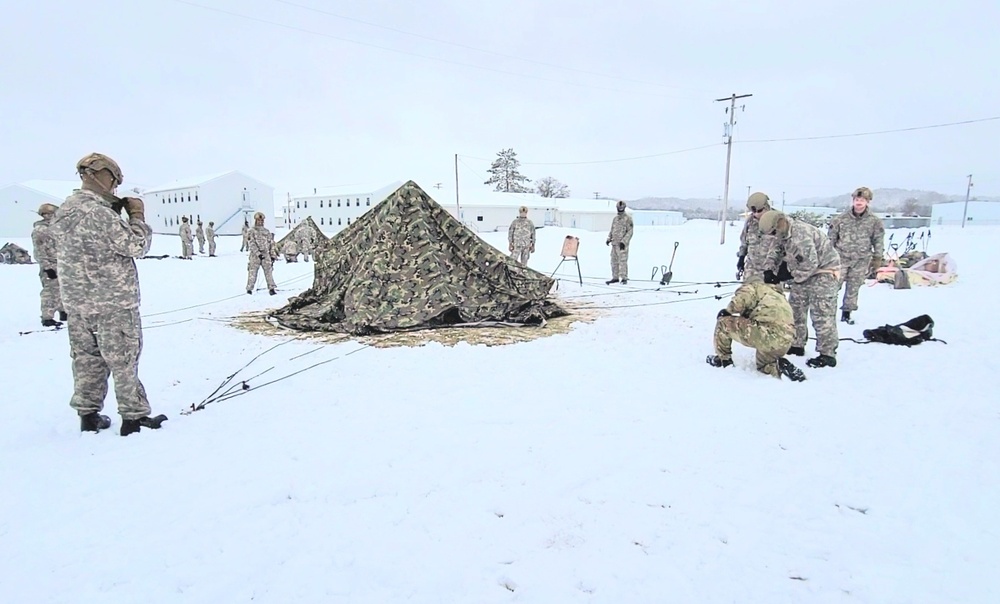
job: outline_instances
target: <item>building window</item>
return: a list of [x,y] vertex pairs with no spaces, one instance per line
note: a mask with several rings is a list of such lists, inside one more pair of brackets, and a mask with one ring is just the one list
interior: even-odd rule
[[477,216],[477,221],[479,222],[483,222],[484,219],[483,216]]
[[321,199],[320,202],[320,208],[323,208],[324,206],[324,200]]
[[[324,225],[324,219],[325,218],[321,217],[321,225]],[[321,202],[322,204],[322,201]]]
[[[340,225],[342,225],[342,219],[340,218],[338,218],[337,224]],[[339,204],[339,199],[338,202]]]
[[347,219],[347,224],[350,225],[351,223],[351,219],[349,216]]
[[296,207],[297,209],[300,208],[300,202],[298,201],[296,201]]
[[196,190],[194,198],[196,202],[200,198],[198,197],[198,193]]
[[360,200],[358,197],[356,200],[356,207],[359,207],[360,205]]
[[303,208],[306,208],[307,210],[308,204],[308,200],[304,200],[303,203]]
[[160,203],[165,204],[166,202],[166,200],[164,199],[160,201],[162,202]]
[[189,192],[187,196],[187,201],[190,202],[191,202],[191,195]]
[[165,226],[169,226],[168,224],[168,220],[165,216],[164,219],[164,224]]
[[341,207],[341,201],[339,198],[337,201],[337,207]]
[[366,206],[370,206],[370,198],[366,198]]

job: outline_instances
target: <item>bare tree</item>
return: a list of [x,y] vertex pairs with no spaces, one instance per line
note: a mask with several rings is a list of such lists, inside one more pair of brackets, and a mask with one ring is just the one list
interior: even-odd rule
[[567,186],[551,176],[547,176],[536,181],[536,191],[541,197],[550,198],[568,198],[570,195],[570,191]]
[[520,174],[518,170],[520,163],[513,148],[509,148],[498,152],[498,156],[489,169],[490,177],[484,184],[493,185],[495,191],[524,193],[530,190],[521,183],[531,182],[528,178]]

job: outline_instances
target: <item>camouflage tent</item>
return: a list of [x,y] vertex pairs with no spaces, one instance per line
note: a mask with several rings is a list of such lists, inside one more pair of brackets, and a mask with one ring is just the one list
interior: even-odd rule
[[6,243],[0,250],[0,261],[4,264],[32,264],[32,259],[30,253],[26,250],[15,244],[11,243]]
[[563,315],[565,311],[546,299],[554,281],[548,277],[517,263],[481,239],[452,216],[411,180],[342,231],[317,250],[314,285],[272,315],[279,324],[293,329],[364,334],[485,323],[542,324],[546,318]]
[[295,227],[280,240],[277,242],[276,247],[279,253],[285,253],[284,244],[289,241],[293,241],[298,242],[298,238],[303,230],[309,230],[313,232],[314,249],[319,249],[329,238],[322,232],[310,216]]

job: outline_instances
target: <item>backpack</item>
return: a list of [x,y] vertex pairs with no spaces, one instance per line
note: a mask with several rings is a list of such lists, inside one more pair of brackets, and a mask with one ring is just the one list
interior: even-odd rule
[[925,314],[914,318],[898,325],[884,325],[875,329],[864,330],[863,335],[867,343],[875,342],[910,347],[926,341],[935,341],[946,342],[933,338],[933,330],[934,322],[930,316]]

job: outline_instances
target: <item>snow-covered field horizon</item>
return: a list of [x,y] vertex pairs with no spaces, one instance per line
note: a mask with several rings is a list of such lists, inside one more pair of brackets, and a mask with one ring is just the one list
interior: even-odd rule
[[[989,249],[1000,227],[935,227],[929,252],[950,252],[960,275],[953,285],[900,291],[884,285],[863,288],[856,326],[840,325],[841,337],[861,337],[862,330],[930,313],[945,344],[932,342],[911,348],[841,342],[836,369],[806,369],[807,382],[780,381],[755,373],[752,351],[736,344],[732,369],[708,367],[715,316],[735,287],[711,285],[734,278],[740,224],[728,228],[726,246],[718,245],[718,224],[696,221],[678,227],[638,227],[631,246],[629,286],[604,286],[610,269],[603,233],[546,227],[529,264],[547,274],[555,270],[564,236],[579,236],[584,286],[576,283],[575,267],[563,263],[557,297],[597,308],[597,320],[577,323],[570,332],[507,346],[469,345],[374,348],[353,340],[332,344],[293,340],[252,364],[271,380],[325,359],[335,361],[190,415],[179,414],[256,355],[298,334],[273,338],[233,328],[227,319],[245,312],[277,307],[311,285],[312,263],[276,264],[279,296],[245,295],[246,263],[237,238],[221,238],[218,258],[139,260],[145,340],[140,369],[154,412],[170,416],[163,429],[120,438],[113,392],[105,404],[114,428],[98,435],[81,434],[70,401],[72,378],[65,331],[17,335],[38,328],[38,266],[0,266],[6,311],[1,319],[3,411],[12,428],[0,434],[0,591],[8,602],[487,602],[728,603],[871,602],[984,603],[1000,601],[1000,519],[1000,413],[991,386],[1000,368],[997,331],[985,320],[997,283]],[[650,269],[668,263],[674,242],[679,241],[671,291],[656,291]],[[156,235],[150,254],[179,254],[178,238]],[[481,236],[505,250],[506,232]],[[29,238],[12,240],[30,251]]]

